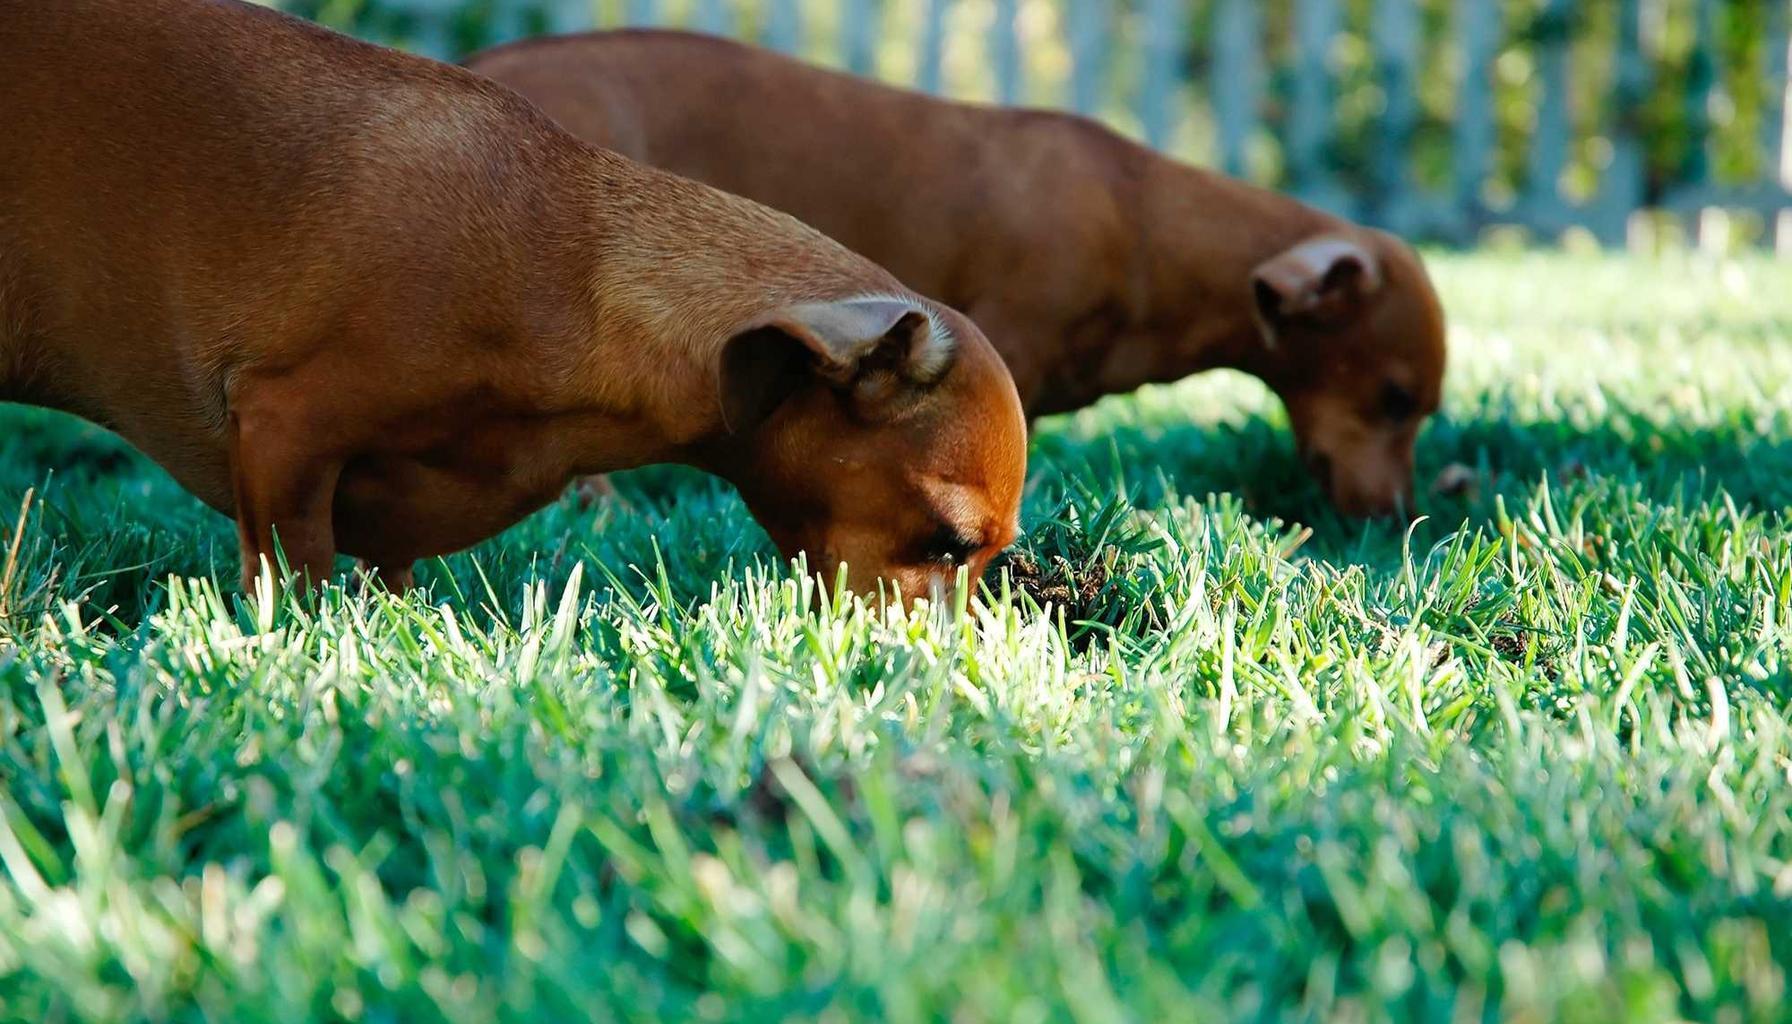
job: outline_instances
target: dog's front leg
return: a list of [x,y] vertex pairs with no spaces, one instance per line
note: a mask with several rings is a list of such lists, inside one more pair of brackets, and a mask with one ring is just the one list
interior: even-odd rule
[[323,447],[301,418],[286,414],[276,406],[260,405],[231,411],[230,463],[242,560],[242,581],[245,591],[252,591],[263,564],[277,568],[276,545],[303,586],[320,586],[333,572],[336,549],[331,509],[343,461]]
[[392,567],[385,563],[380,563],[361,558],[358,563],[362,572],[373,576],[383,588],[395,594],[404,594],[416,587],[414,563],[405,562],[401,567]]

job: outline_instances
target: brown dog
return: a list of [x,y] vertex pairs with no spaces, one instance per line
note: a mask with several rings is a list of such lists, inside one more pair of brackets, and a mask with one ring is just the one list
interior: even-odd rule
[[1002,352],[1032,416],[1072,409],[1105,395],[1215,367],[1244,369],[1269,383],[1288,407],[1303,457],[1342,511],[1390,512],[1410,495],[1413,442],[1421,422],[1438,404],[1445,359],[1441,307],[1413,251],[1390,236],[1355,226],[1278,195],[1171,161],[1076,116],[951,103],[797,63],[769,52],[713,38],[666,32],[630,31],[528,41],[474,56],[468,66],[520,92],[574,133],[640,160],[785,210],[886,266],[912,288],[969,313]]
[[292,565],[321,580],[339,550],[373,561],[393,584],[408,583],[412,560],[458,549],[496,533],[560,493],[571,476],[672,459],[729,478],[786,554],[805,549],[821,569],[844,559],[856,588],[889,578],[913,596],[963,564],[975,572],[1012,537],[1024,468],[1025,419],[1001,359],[968,319],[919,299],[879,268],[784,215],[577,142],[512,94],[466,71],[364,44],[237,0],[63,0],[0,5],[0,398],[66,409],[119,431],[207,503],[237,517],[247,579],[279,540]]

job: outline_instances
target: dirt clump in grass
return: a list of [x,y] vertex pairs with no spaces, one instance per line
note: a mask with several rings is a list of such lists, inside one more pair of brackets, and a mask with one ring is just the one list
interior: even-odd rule
[[1561,677],[1553,646],[1547,643],[1544,637],[1522,626],[1513,625],[1507,630],[1494,634],[1490,639],[1491,648],[1502,660],[1515,665],[1524,666],[1527,662],[1546,679],[1556,681]]
[[1117,549],[1109,548],[1079,568],[1061,554],[1043,558],[1024,552],[1017,552],[1009,558],[1006,565],[1017,594],[1025,594],[1042,608],[1049,604],[1062,610],[1071,622],[1091,617],[1099,608],[1099,599],[1110,578],[1110,566],[1119,554]]

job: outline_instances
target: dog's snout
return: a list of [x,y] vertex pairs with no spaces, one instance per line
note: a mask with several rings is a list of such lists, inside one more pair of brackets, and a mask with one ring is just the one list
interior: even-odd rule
[[1302,450],[1302,461],[1328,498],[1341,513],[1353,518],[1383,518],[1403,515],[1413,507],[1409,463],[1372,454],[1348,453],[1342,460],[1327,451],[1314,447]]
[[1359,518],[1385,518],[1403,516],[1413,508],[1411,486],[1396,480],[1381,480],[1371,483],[1345,481],[1331,494],[1339,509],[1347,515]]
[[1359,518],[1378,519],[1394,517],[1401,513],[1407,506],[1404,496],[1399,494],[1391,496],[1364,496],[1348,502],[1340,502],[1340,508],[1350,515]]

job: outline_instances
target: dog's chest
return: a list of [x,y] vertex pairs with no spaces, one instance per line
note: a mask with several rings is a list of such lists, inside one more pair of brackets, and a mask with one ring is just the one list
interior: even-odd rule
[[571,475],[550,428],[526,420],[470,416],[421,443],[395,444],[362,454],[346,463],[337,491],[338,521],[345,531],[345,549],[356,546],[376,555],[398,550],[408,557],[426,557],[466,546],[507,527],[554,498]]

